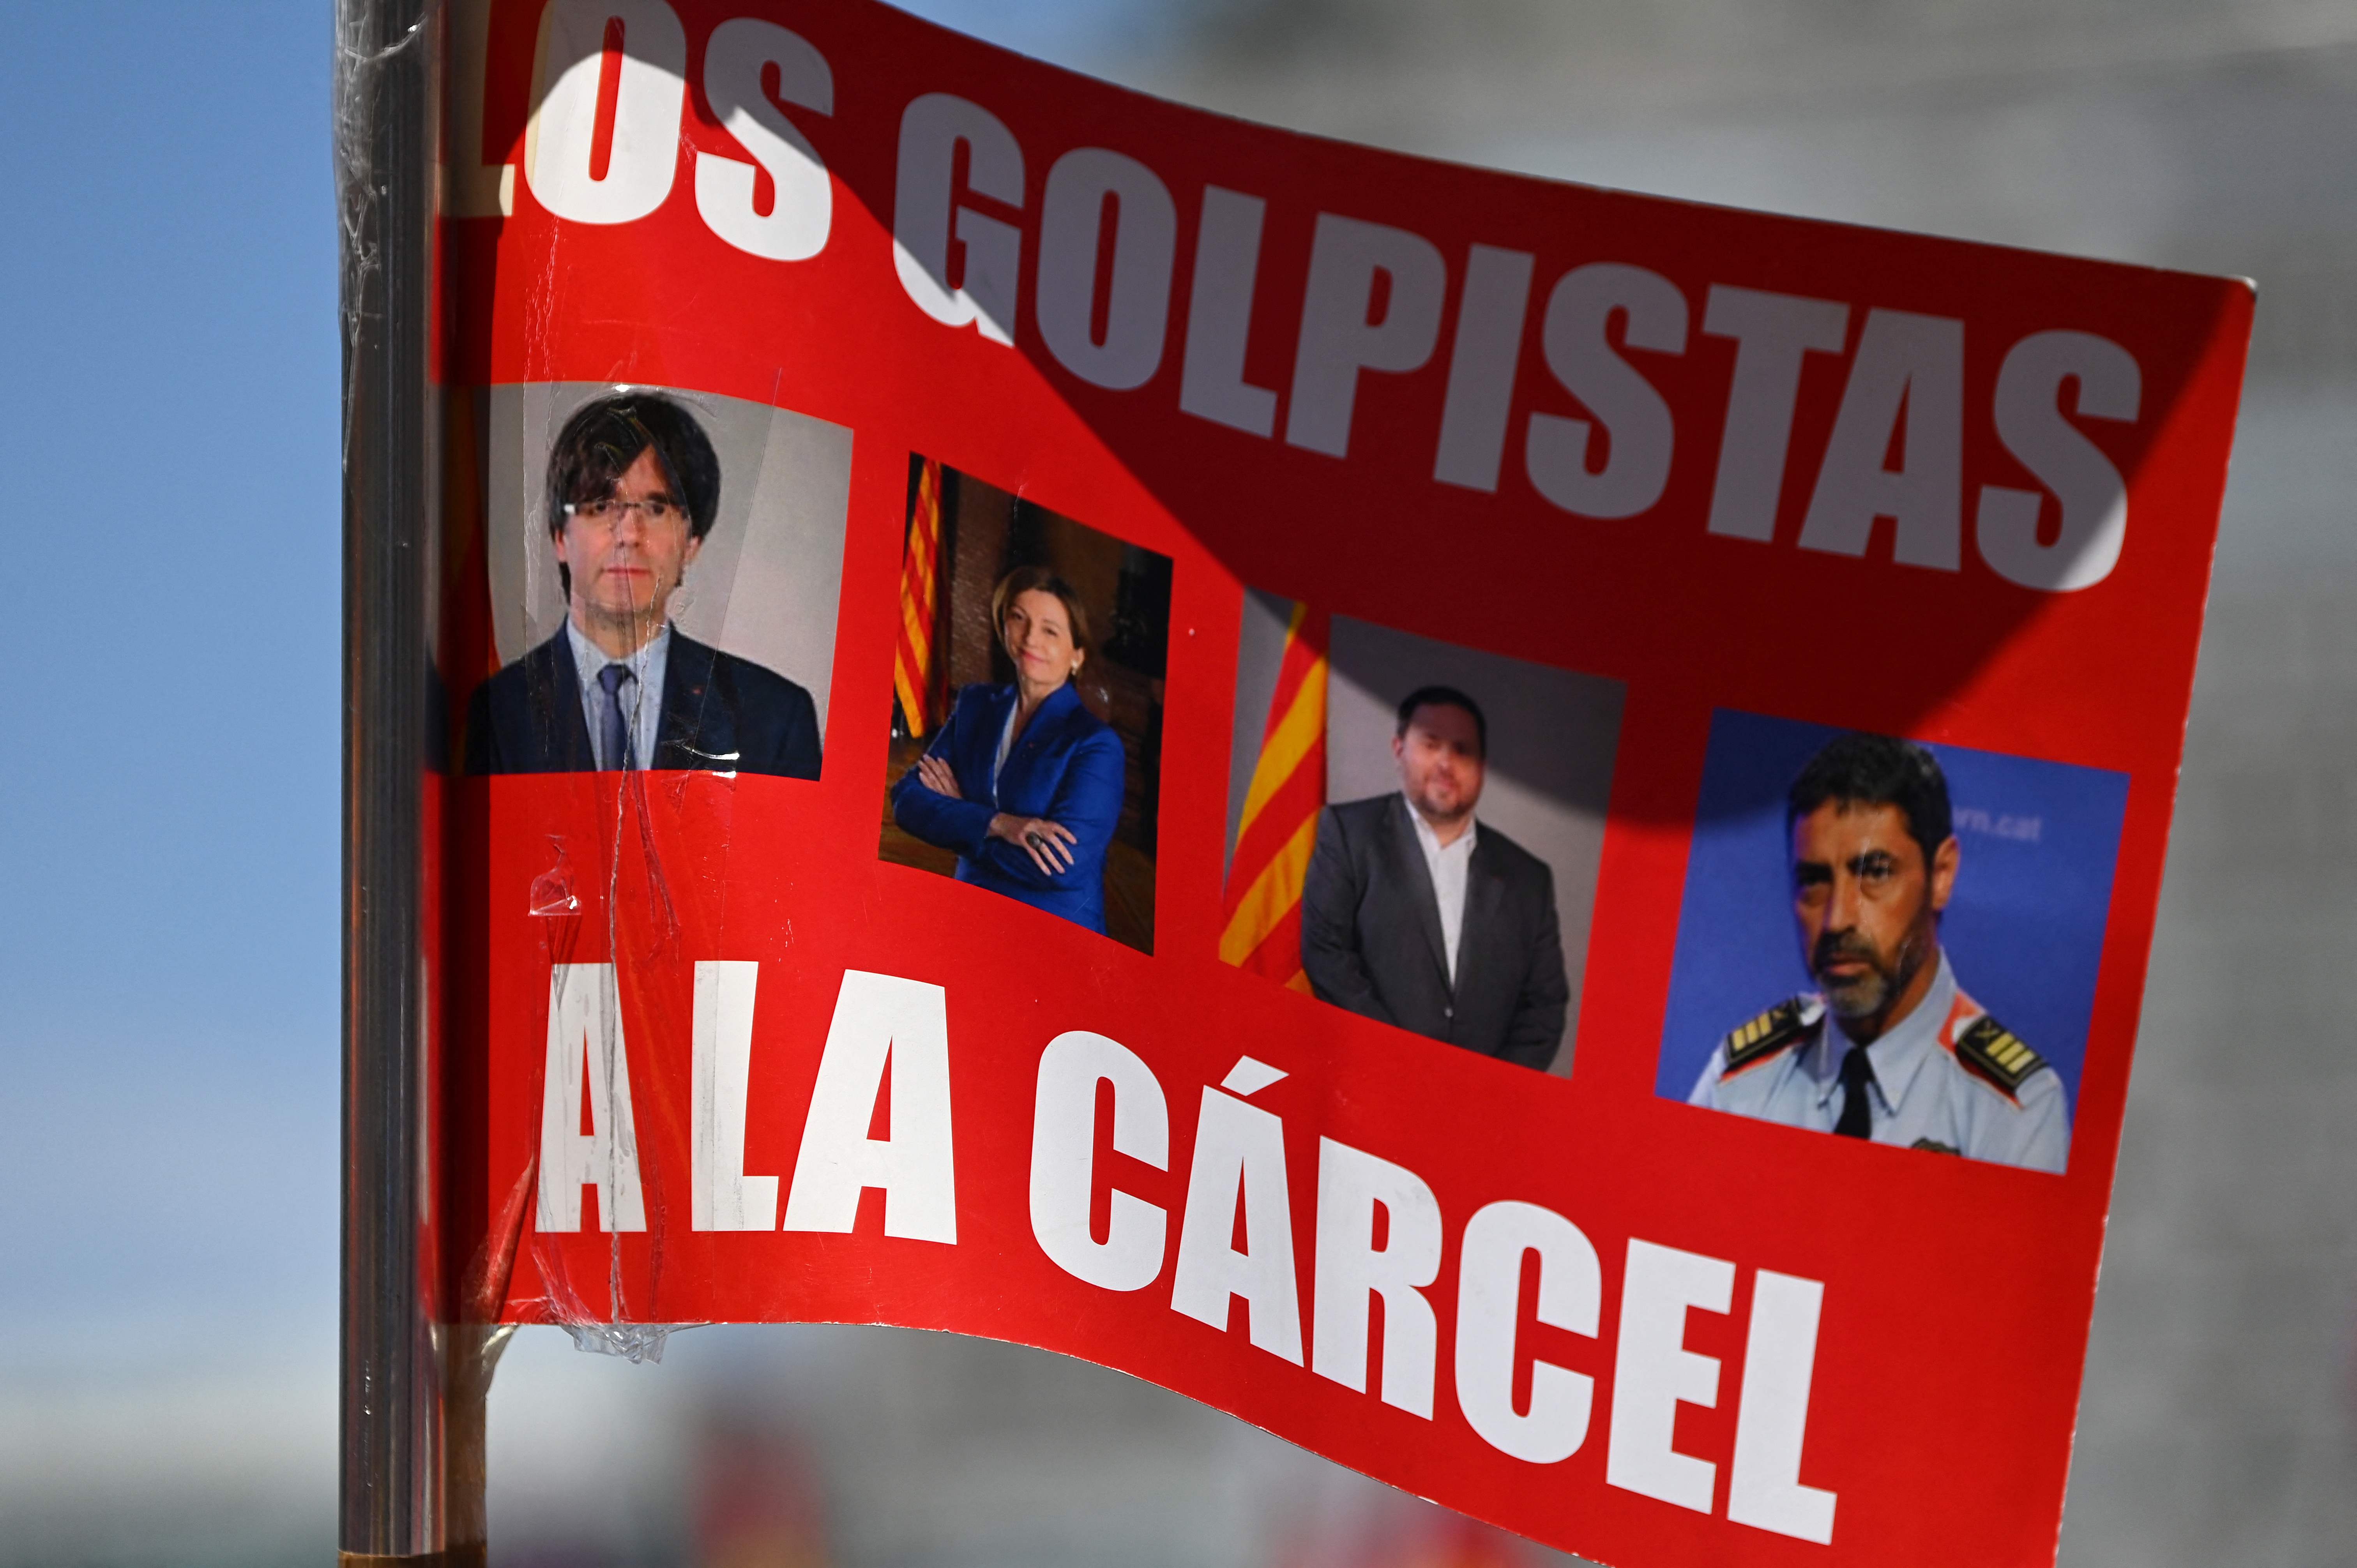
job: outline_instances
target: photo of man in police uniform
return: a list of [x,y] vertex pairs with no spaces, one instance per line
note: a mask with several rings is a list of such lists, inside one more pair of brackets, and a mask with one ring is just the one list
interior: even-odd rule
[[1688,1098],[1691,1104],[1863,1140],[2059,1173],[2067,1164],[2072,1119],[2060,1074],[1965,993],[1940,940],[1940,922],[1961,869],[1948,787],[1938,760],[1923,746],[1881,735],[1848,734],[1825,746],[1802,770],[1787,795],[1785,835],[1800,953],[1820,989],[1780,1002],[1720,1039]]

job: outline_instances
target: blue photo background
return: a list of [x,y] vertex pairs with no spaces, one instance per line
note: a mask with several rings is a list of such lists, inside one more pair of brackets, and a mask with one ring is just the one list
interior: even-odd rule
[[[2126,774],[1933,744],[1948,780],[1961,854],[1956,886],[1942,923],[1942,940],[1963,989],[2055,1067],[2068,1090],[2074,1115],[2128,786]],[[1721,709],[1714,714],[1684,892],[1656,1086],[1658,1094],[1684,1101],[1719,1037],[1783,998],[1814,988],[1801,954],[1792,908],[1784,826],[1786,791],[1809,759],[1841,730]]]

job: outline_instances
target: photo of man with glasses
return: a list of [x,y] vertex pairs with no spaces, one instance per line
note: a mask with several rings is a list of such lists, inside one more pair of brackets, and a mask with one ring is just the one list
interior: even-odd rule
[[481,774],[651,769],[733,771],[817,779],[821,764],[820,733],[811,693],[776,672],[690,639],[671,625],[669,604],[714,524],[720,502],[721,468],[711,439],[686,407],[658,394],[629,391],[593,401],[566,421],[549,455],[545,489],[546,520],[568,610],[563,629],[486,681],[471,699],[467,733],[467,771]]

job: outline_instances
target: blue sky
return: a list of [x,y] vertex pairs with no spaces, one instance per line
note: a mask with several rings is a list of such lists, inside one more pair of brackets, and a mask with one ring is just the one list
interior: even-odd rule
[[34,655],[9,690],[0,736],[0,998],[6,1090],[0,1101],[0,1315],[10,1320],[167,1312],[251,1290],[311,1296],[332,1268],[336,1077],[339,578],[335,248],[328,143],[328,16],[321,5],[11,7],[0,70],[0,338],[8,360],[0,403],[14,500],[5,533],[28,619],[16,637]]
[[1187,8],[1178,5],[1155,5],[1149,0],[913,0],[900,7],[959,30],[1042,59],[1082,70],[1102,69],[1103,59],[1149,35],[1173,12]]

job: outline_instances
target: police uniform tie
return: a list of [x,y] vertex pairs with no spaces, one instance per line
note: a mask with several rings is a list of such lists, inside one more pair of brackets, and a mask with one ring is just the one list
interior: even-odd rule
[[601,759],[607,769],[631,769],[638,766],[633,754],[631,729],[619,697],[623,683],[635,682],[635,674],[624,664],[612,661],[598,671],[597,679],[605,695],[600,714]]
[[1870,1090],[1876,1079],[1865,1047],[1853,1045],[1838,1069],[1844,1094],[1843,1105],[1834,1131],[1838,1135],[1865,1139],[1871,1136]]

